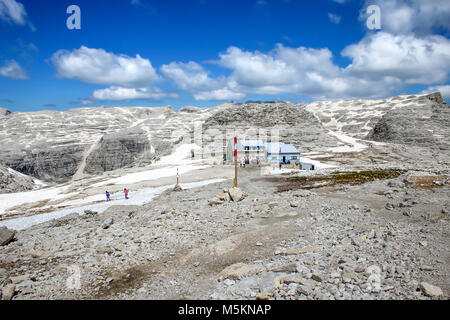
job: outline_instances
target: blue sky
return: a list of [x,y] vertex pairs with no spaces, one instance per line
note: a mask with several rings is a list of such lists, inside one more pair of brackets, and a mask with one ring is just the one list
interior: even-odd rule
[[[181,1],[163,0],[0,0],[0,105],[13,111],[62,110],[75,107],[109,105],[173,106],[179,108],[186,105],[213,106],[226,101],[269,100],[286,100],[294,102],[328,99],[375,98],[401,94],[441,91],[447,99],[450,95],[449,75],[450,67],[450,1],[394,0],[314,0],[185,0]],[[66,8],[76,4],[81,10],[81,30],[68,30]],[[371,16],[365,11],[369,5],[377,5],[380,10],[381,29],[369,30],[365,23]]]

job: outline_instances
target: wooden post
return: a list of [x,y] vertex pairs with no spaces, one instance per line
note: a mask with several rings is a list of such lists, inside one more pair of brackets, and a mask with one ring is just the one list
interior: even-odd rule
[[234,183],[234,187],[237,188],[237,178],[238,180],[237,175],[237,137],[234,137],[234,145],[235,149],[234,151],[235,161],[235,174]]

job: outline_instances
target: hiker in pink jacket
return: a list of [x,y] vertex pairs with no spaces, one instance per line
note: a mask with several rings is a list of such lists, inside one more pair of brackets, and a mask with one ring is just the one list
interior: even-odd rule
[[125,199],[128,199],[128,195],[129,191],[125,188],[124,189]]

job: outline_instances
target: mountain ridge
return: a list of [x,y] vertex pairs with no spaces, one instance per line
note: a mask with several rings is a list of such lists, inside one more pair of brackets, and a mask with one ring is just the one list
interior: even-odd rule
[[[303,153],[325,152],[331,148],[343,146],[347,142],[339,141],[339,135],[328,133],[332,132],[358,139],[372,140],[380,142],[390,142],[407,143],[405,137],[392,140],[392,135],[378,134],[382,132],[403,132],[398,127],[400,123],[406,125],[410,122],[411,112],[406,113],[401,110],[416,110],[414,124],[418,127],[414,134],[416,144],[423,147],[432,147],[419,127],[425,123],[416,116],[420,110],[434,110],[435,116],[428,119],[427,127],[434,127],[438,136],[445,136],[447,130],[445,124],[449,117],[448,107],[439,92],[431,94],[405,95],[373,100],[369,99],[338,100],[296,104],[285,102],[272,102],[226,103],[210,108],[187,106],[177,111],[170,106],[154,107],[122,107],[76,108],[65,111],[0,112],[0,140],[4,146],[0,152],[0,163],[21,173],[48,182],[62,183],[72,180],[76,173],[94,175],[124,167],[147,165],[172,152],[174,147],[185,139],[194,139],[196,127],[202,126],[202,145],[207,149],[213,147],[216,132],[224,134],[228,131],[237,130],[242,134],[254,135],[256,131],[261,131],[270,138],[270,129],[279,129],[280,141],[291,142]],[[434,139],[432,143],[437,144],[439,139]]]

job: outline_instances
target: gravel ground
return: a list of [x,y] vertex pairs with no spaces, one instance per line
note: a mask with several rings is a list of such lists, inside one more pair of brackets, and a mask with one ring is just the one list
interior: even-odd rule
[[258,168],[240,169],[239,189],[244,192],[242,201],[229,201],[230,195],[241,196],[233,193],[231,180],[198,188],[180,191],[167,191],[144,206],[115,206],[100,214],[85,214],[77,213],[18,232],[15,241],[0,248],[0,283],[3,299],[145,299],[346,299],[448,299],[450,290],[449,216],[449,176],[409,171],[394,179],[374,181],[358,185],[341,185],[277,192],[282,180],[258,175]]

